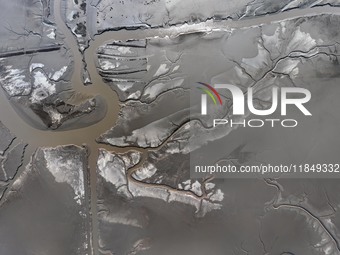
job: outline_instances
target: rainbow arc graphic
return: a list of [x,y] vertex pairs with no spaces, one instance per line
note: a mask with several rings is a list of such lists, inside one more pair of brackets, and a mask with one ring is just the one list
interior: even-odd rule
[[217,102],[216,98],[217,98],[220,104],[221,105],[222,105],[222,101],[220,96],[218,92],[217,92],[215,88],[214,88],[210,85],[206,83],[200,82],[196,82],[201,85],[202,85],[207,88],[196,87],[205,93],[211,98],[215,105],[217,104]]
[[199,84],[205,87],[196,87],[200,90],[206,94],[202,94],[201,99],[201,113],[202,115],[206,115],[207,113],[207,95],[209,96],[215,105],[217,105],[217,100],[221,106],[223,104],[222,101],[221,97],[214,87],[206,83],[200,82],[196,82]]

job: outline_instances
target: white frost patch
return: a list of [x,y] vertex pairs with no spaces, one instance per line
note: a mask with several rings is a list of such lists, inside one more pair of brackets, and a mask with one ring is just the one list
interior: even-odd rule
[[85,84],[91,83],[91,81],[89,77],[87,77],[84,81]]
[[[24,70],[15,69],[10,65],[8,66],[4,66],[6,71],[1,74],[0,77],[0,81],[4,90],[11,96],[29,95],[31,89],[31,85],[29,81],[25,81],[26,76]],[[1,63],[2,61],[4,59],[1,59]]]
[[157,171],[157,169],[153,164],[149,163],[147,163],[147,166],[144,166],[140,168],[136,171],[134,172],[133,177],[137,180],[141,181],[148,178],[152,177]]
[[317,45],[315,40],[311,37],[309,33],[302,32],[300,29],[300,27],[298,27],[297,30],[295,30],[293,37],[290,41],[287,47],[287,51],[290,52],[294,50],[308,51]]
[[277,72],[278,72],[289,75],[291,73],[294,78],[299,72],[299,71],[298,67],[297,67],[300,62],[300,60],[298,59],[287,59],[283,61],[281,61],[279,62],[274,70]]
[[101,69],[105,70],[105,71],[114,69],[118,68],[121,64],[120,62],[115,62],[113,63],[112,61],[105,59],[99,59],[99,64]]
[[57,71],[52,75],[51,79],[55,81],[57,81],[63,76],[67,69],[67,66],[62,67],[59,71]]
[[122,82],[117,82],[116,84],[119,90],[124,92],[132,88],[134,84],[134,82],[124,81],[120,81]]
[[139,163],[141,158],[141,153],[137,151],[132,151],[134,152],[129,152],[129,153],[124,155],[120,155],[121,159],[123,160],[125,164],[125,168],[127,169],[132,167]]
[[295,78],[299,73],[299,68],[297,67],[295,68],[291,71],[290,76],[291,78]]
[[178,65],[176,65],[173,69],[172,71],[174,72],[178,70],[180,66]]
[[[196,180],[193,184],[190,179],[178,185],[181,190],[182,188],[182,184],[187,186],[195,195],[189,192],[175,190],[170,188],[166,188],[163,186],[159,186],[155,183],[152,184],[140,182],[144,179],[153,176],[157,169],[151,163],[133,173],[134,179],[127,179],[127,170],[139,162],[141,156],[139,152],[134,152],[129,154],[119,155],[121,154],[116,155],[107,151],[102,148],[97,164],[99,174],[106,180],[114,185],[119,193],[129,198],[134,197],[145,197],[163,200],[166,202],[177,202],[196,207],[196,212],[198,216],[203,216],[209,211],[220,209],[222,205],[212,202],[213,200],[220,201],[223,199],[223,194],[219,189],[215,194],[211,193],[210,201],[196,196],[202,195],[201,184]],[[132,222],[124,222],[129,226]],[[122,225],[125,219],[122,219]]]
[[222,201],[224,198],[224,194],[219,188],[215,193],[211,194],[211,196],[209,197],[211,201]]
[[133,93],[128,96],[128,99],[136,99],[140,98],[141,94],[141,91],[137,91]]
[[51,29],[49,33],[48,32],[47,37],[49,37],[51,39],[55,39],[56,37],[55,30],[53,29]]
[[144,251],[150,249],[151,247],[150,242],[151,241],[147,238],[143,239],[140,239],[134,243],[132,248],[130,252],[129,253],[130,255],[134,255],[139,253],[140,251]]
[[208,190],[212,190],[216,185],[213,183],[205,183],[205,189]]
[[157,147],[172,131],[171,127],[172,123],[169,121],[165,121],[161,119],[133,131],[132,131],[131,135],[125,137],[109,138],[106,139],[109,143],[121,146],[129,145],[130,141],[131,142],[135,143],[142,147]]
[[319,242],[313,246],[317,247],[315,248],[320,248],[324,246],[329,242],[329,238],[327,236],[321,235],[320,239],[321,238],[320,242]]
[[73,17],[76,12],[77,11],[73,10],[68,14],[67,19],[70,21],[74,20]]
[[202,196],[203,192],[202,194],[201,184],[197,181],[195,181],[192,185],[190,190],[194,193],[199,196]]
[[328,255],[332,254],[333,250],[331,246],[327,246],[324,250],[324,253],[327,255]]
[[122,159],[104,150],[100,150],[100,154],[97,163],[99,173],[106,181],[111,183],[117,188],[127,184],[127,181],[125,172],[126,170],[124,162]]
[[[81,34],[77,34],[76,31],[76,27],[77,29],[76,25],[74,28],[73,26],[72,32],[77,38],[81,38],[83,36]],[[82,48],[81,46],[81,50],[82,50],[84,49],[84,45]]]
[[144,96],[148,99],[154,99],[162,92],[176,88],[180,87],[183,84],[184,80],[185,79],[178,79],[170,82],[164,83],[163,82],[152,85],[146,88],[146,89],[143,96]]
[[181,151],[181,149],[179,145],[177,144],[179,143],[169,142],[167,147],[166,148],[166,153],[173,154],[180,153]]
[[115,213],[111,213],[109,214],[105,212],[101,213],[100,214],[100,219],[108,223],[120,224],[124,225],[131,226],[139,228],[142,228],[143,226],[138,220],[128,216],[126,213],[121,213],[119,212]]
[[194,206],[196,209],[196,213],[198,213],[200,208],[201,203],[201,199],[199,199],[195,197],[194,196],[184,192],[172,192],[174,191],[170,192],[169,201],[170,202],[177,202],[185,204]]
[[117,49],[120,53],[125,54],[132,53],[131,48],[129,47],[125,47],[119,46]]
[[186,181],[185,181],[178,185],[179,189],[186,190],[184,191],[189,191],[189,190],[198,196],[202,196],[202,190],[201,183],[199,183],[196,179],[196,181],[192,183],[193,182],[189,179]]
[[285,33],[286,32],[286,28],[287,22],[285,21],[281,21],[280,24],[282,31],[282,33]]
[[[30,171],[31,173],[32,165],[32,159],[31,157],[29,164],[27,164],[23,172],[17,177],[15,179],[12,185],[11,189],[14,190],[19,190],[29,177]],[[9,197],[5,198],[8,199],[8,198]],[[11,194],[10,192],[9,194]]]
[[131,47],[126,46],[110,45],[106,45],[104,46],[100,46],[98,49],[98,53],[107,55],[116,56],[122,56],[126,55],[131,56],[136,56],[136,55],[132,49],[131,51]]
[[[328,255],[335,254],[336,248],[336,247],[332,241],[332,240],[327,232],[326,233],[321,225],[320,227],[320,223],[316,220],[312,218],[308,217],[308,214],[304,213],[305,218],[306,216],[307,222],[308,224],[312,224],[313,228],[317,231],[319,235],[321,240],[317,243],[314,246],[316,250],[320,251],[320,253],[322,252],[326,255]],[[331,234],[332,233],[336,233],[337,229],[330,219],[326,219],[322,221],[324,222]]]
[[307,1],[304,0],[295,0],[289,3],[281,10],[282,12],[285,11],[295,8],[299,7]]
[[217,210],[222,208],[221,204],[216,204],[211,202],[204,199],[201,199],[187,193],[169,190],[170,195],[168,201],[169,202],[177,202],[185,204],[194,206],[196,208],[196,212],[195,212],[199,217],[203,217],[204,216],[209,212],[213,210]]
[[238,77],[241,77],[246,75],[246,73],[245,75],[243,71],[239,66],[235,66],[234,69]]
[[182,182],[184,186],[184,190],[190,190],[191,186],[191,180],[190,179],[184,182]]
[[61,183],[66,183],[70,185],[74,191],[75,195],[75,199],[79,205],[81,203],[81,199],[83,199],[85,194],[84,180],[83,169],[80,165],[82,163],[79,157],[74,157],[70,153],[70,157],[62,156],[58,154],[58,150],[54,148],[44,148],[43,150],[44,156],[46,160],[46,166],[47,168],[55,178],[56,182]]
[[167,64],[161,64],[158,69],[154,75],[154,77],[162,75],[169,71],[169,67],[168,69]]
[[199,214],[199,216],[203,217],[204,216],[209,212],[215,210],[219,210],[223,207],[221,206],[223,205],[215,203],[211,203],[211,202],[206,200],[202,200],[201,208]]
[[53,40],[57,39],[56,38],[56,27],[53,25],[47,24],[45,23],[44,29],[43,33],[47,35],[47,37]]
[[139,152],[133,152],[133,154],[132,152],[130,156],[132,160],[133,165],[134,164],[136,164],[140,161],[141,157],[141,153]]
[[168,201],[169,194],[167,189],[162,188],[164,187],[148,186],[148,184],[144,184],[134,181],[130,181],[128,185],[128,187],[134,198],[135,197],[147,197],[151,198],[160,199],[166,202]]
[[30,99],[32,103],[37,103],[51,95],[55,93],[56,92],[56,88],[55,84],[51,83],[43,72],[39,70],[40,71],[37,71],[33,72],[34,85],[33,86],[33,91],[31,95]]
[[63,115],[54,109],[50,109],[52,110],[48,110],[49,115],[51,118],[53,123],[60,123],[63,118]]

